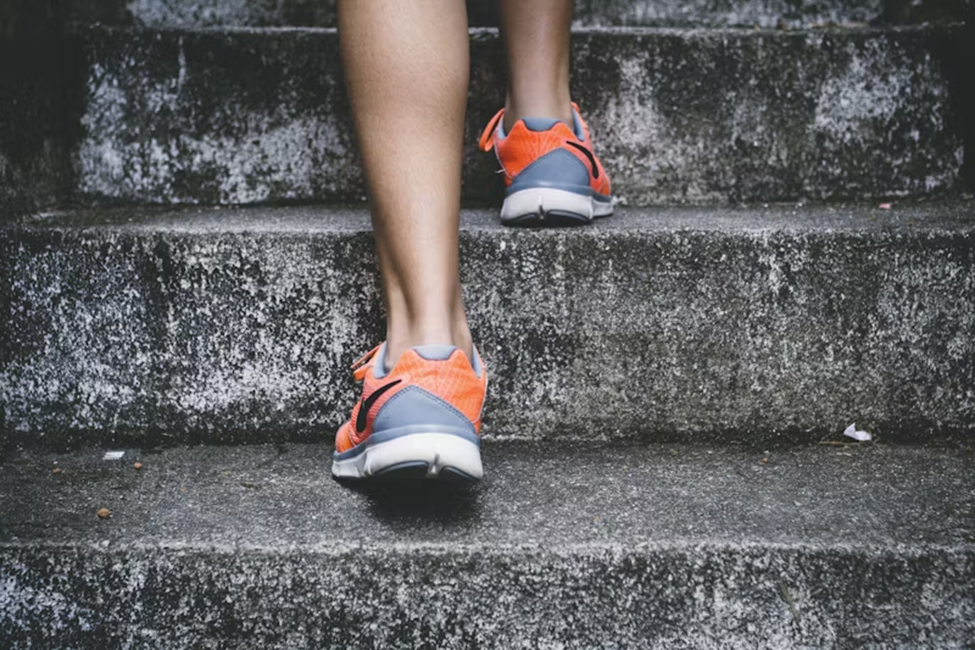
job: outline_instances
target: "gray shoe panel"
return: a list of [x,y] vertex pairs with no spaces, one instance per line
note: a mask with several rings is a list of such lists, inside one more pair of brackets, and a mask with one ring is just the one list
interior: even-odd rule
[[427,360],[445,360],[449,359],[453,352],[458,349],[456,346],[445,344],[433,344],[431,345],[426,345],[414,346],[412,349],[416,351],[418,355]]
[[373,366],[373,373],[376,378],[382,378],[386,376],[388,372],[385,366],[386,359],[386,355],[388,344],[384,342],[376,354]]
[[526,117],[521,119],[521,120],[529,131],[538,132],[544,132],[551,129],[561,121],[557,118],[543,117]]
[[459,428],[476,434],[473,424],[463,413],[444,400],[417,386],[408,386],[395,394],[380,410],[373,423],[373,432],[379,432],[389,429],[421,425],[426,425]]
[[593,193],[589,185],[589,170],[581,160],[567,150],[560,148],[552,151],[540,157],[528,166],[514,178],[506,193],[511,194],[520,190],[538,187],[549,187],[589,195]]

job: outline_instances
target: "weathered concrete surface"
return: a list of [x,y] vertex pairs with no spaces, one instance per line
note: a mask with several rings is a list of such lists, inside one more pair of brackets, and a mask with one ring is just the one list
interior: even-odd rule
[[[961,27],[774,32],[747,30],[588,30],[575,34],[573,91],[594,131],[597,150],[613,180],[615,191],[632,205],[883,196],[932,193],[959,186],[964,154],[970,80],[959,53],[965,42]],[[79,199],[123,202],[237,204],[359,199],[364,193],[341,76],[336,33],[326,30],[137,31],[97,29],[87,33],[87,108],[79,118],[83,132],[75,151]],[[472,35],[472,84],[466,133],[465,198],[474,205],[498,199],[499,182],[493,157],[476,151],[477,135],[503,100],[503,52],[495,32],[482,30]]]
[[[970,451],[882,447],[820,447],[767,454],[731,449],[495,444],[485,445],[487,478],[476,492],[446,492],[415,487],[357,494],[329,481],[326,446],[179,449],[157,454],[130,451],[122,462],[103,461],[99,450],[70,455],[14,455],[0,466],[0,643],[3,647],[324,648],[559,648],[760,649],[885,647],[965,648],[975,636],[975,455]],[[112,510],[110,520],[95,517],[102,506]]]
[[[462,277],[475,336],[492,372],[485,432],[496,438],[632,438],[697,441],[806,441],[834,435],[854,421],[886,440],[928,442],[947,437],[975,441],[975,205],[971,202],[878,210],[874,207],[628,210],[589,229],[530,232],[501,229],[494,211],[465,212],[462,233]],[[153,212],[146,209],[43,217],[0,230],[1,392],[7,442],[28,446],[127,441],[142,442],[312,440],[331,435],[358,397],[347,366],[383,336],[372,238],[365,209],[298,208]]]
[[[746,26],[776,27],[782,25],[794,27],[825,23],[841,24],[891,22],[900,24],[961,18],[967,0],[576,0],[575,20],[576,26],[702,26],[713,27]],[[304,26],[309,27],[331,27],[336,25],[336,4],[333,0],[144,0],[75,0],[66,6],[75,21],[86,23],[99,20],[108,24],[136,24],[153,27],[244,26],[261,27]],[[469,23],[473,26],[497,26],[496,1],[467,0]]]

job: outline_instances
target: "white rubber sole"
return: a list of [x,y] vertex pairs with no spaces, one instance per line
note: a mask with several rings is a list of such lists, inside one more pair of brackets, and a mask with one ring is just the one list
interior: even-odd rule
[[367,445],[361,453],[349,459],[338,459],[333,457],[332,474],[336,479],[362,479],[385,474],[399,474],[411,478],[432,478],[445,477],[478,480],[483,477],[483,468],[478,445],[457,435],[435,432],[418,432],[370,445],[368,440],[361,444]]
[[613,209],[613,201],[599,201],[592,197],[560,189],[540,187],[527,189],[515,192],[505,198],[501,210],[501,223],[513,225],[523,223],[539,224],[549,220],[558,223],[575,221],[582,223],[590,223],[594,218],[612,215]]

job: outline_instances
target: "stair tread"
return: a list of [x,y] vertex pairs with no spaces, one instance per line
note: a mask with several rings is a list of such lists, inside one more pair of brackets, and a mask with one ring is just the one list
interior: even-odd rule
[[[783,231],[876,231],[906,229],[913,231],[938,230],[965,231],[975,229],[975,199],[962,199],[896,203],[881,209],[877,203],[803,204],[767,204],[756,206],[701,206],[617,207],[613,217],[597,220],[588,228],[528,230],[501,227],[496,208],[465,209],[461,211],[461,227],[463,231],[505,233],[520,236],[544,236],[597,237],[608,231],[657,232],[692,231],[742,232],[774,230]],[[0,225],[1,230],[62,230],[80,231],[94,229],[199,233],[217,232],[290,233],[366,232],[371,230],[368,209],[364,204],[278,207],[199,207],[159,208],[135,206],[94,209],[60,210],[33,215]]]
[[[827,27],[803,26],[790,29],[744,25],[730,25],[713,27],[696,25],[674,26],[644,25],[577,25],[572,27],[572,33],[578,35],[620,35],[624,36],[683,35],[690,37],[717,38],[727,35],[749,35],[759,38],[779,37],[786,39],[810,35],[837,34],[868,34],[931,32],[935,33],[959,29],[966,24],[962,21],[946,21],[935,23],[876,25],[866,24],[840,24]],[[144,26],[93,24],[73,28],[75,32],[130,34],[175,33],[221,35],[246,34],[276,36],[292,34],[325,35],[335,35],[339,30],[333,26],[316,26],[286,25],[276,26],[176,24],[172,25]],[[493,39],[500,36],[499,28],[491,26],[470,26],[467,32],[473,37],[483,36]]]
[[[351,545],[403,548],[417,546],[512,548],[527,545],[568,553],[577,547],[776,546],[807,548],[887,549],[897,553],[922,548],[949,548],[975,552],[975,453],[970,449],[893,447],[873,444],[826,445],[765,451],[738,447],[546,444],[508,442],[483,445],[487,477],[478,489],[454,491],[419,487],[364,491],[346,489],[329,479],[330,446],[318,444],[195,447],[150,451],[129,450],[121,461],[104,461],[101,450],[89,449],[67,453],[20,452],[8,456],[0,466],[0,545],[81,545],[279,549],[295,547],[322,552],[344,552]],[[95,516],[100,507],[113,511],[108,521]]]
[[[971,401],[975,320],[975,200],[915,204],[746,208],[621,208],[618,215],[583,229],[530,231],[502,228],[493,209],[463,211],[461,274],[471,326],[492,375],[484,424],[487,437],[570,438],[582,431],[598,438],[697,442],[783,440],[812,443],[850,416],[892,442],[967,441],[975,435]],[[341,412],[358,398],[347,365],[382,337],[382,313],[375,253],[366,210],[363,206],[160,210],[129,208],[49,214],[0,228],[0,294],[5,314],[0,379],[4,443],[52,447],[122,440],[132,443],[313,441],[340,424]]]

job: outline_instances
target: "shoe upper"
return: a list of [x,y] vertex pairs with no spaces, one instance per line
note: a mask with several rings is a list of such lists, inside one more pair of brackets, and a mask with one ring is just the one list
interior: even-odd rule
[[525,187],[572,185],[588,186],[595,192],[607,196],[611,195],[611,183],[599,160],[594,155],[588,127],[579,114],[577,106],[573,103],[575,129],[571,129],[561,121],[551,118],[525,118],[518,120],[508,132],[504,132],[504,109],[500,110],[487,125],[480,139],[480,148],[486,152],[494,150],[502,170],[509,193]]
[[406,350],[390,371],[385,372],[385,344],[374,349],[353,366],[355,377],[363,382],[362,398],[354,407],[349,421],[342,425],[337,434],[336,453],[345,453],[375,434],[403,427],[431,427],[465,431],[475,435],[479,434],[487,383],[487,372],[476,350],[473,364],[462,350],[452,346],[420,346]]

